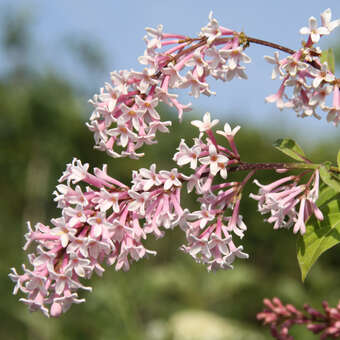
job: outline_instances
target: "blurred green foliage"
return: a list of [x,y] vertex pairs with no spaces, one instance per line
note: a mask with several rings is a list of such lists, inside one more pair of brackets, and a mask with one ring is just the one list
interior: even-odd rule
[[[273,230],[256,211],[256,202],[248,198],[249,192],[258,190],[253,184],[245,191],[241,211],[249,229],[242,243],[250,256],[249,261],[237,262],[233,271],[210,273],[178,250],[185,238],[179,230],[169,231],[163,240],[148,240],[147,247],[157,250],[157,256],[133,265],[129,272],[115,272],[113,268],[108,268],[103,278],[93,278],[90,283],[94,288],[93,293],[86,296],[86,304],[75,305],[59,319],[47,319],[38,313],[30,314],[24,305],[18,302],[18,297],[10,295],[13,287],[7,276],[11,267],[20,267],[21,263],[26,262],[25,255],[21,248],[24,242],[25,220],[48,223],[49,219],[59,215],[51,194],[66,164],[75,156],[93,167],[108,163],[110,174],[129,184],[131,170],[148,166],[156,161],[158,169],[170,169],[176,165],[171,158],[181,138],[187,138],[188,142],[193,137],[189,121],[193,114],[180,125],[177,121],[175,115],[162,107],[161,114],[174,122],[170,135],[160,136],[158,145],[145,147],[146,157],[137,162],[129,159],[112,160],[103,153],[93,150],[93,137],[85,126],[86,115],[91,109],[79,96],[79,91],[54,72],[35,74],[28,65],[14,63],[11,69],[0,78],[0,141],[1,145],[0,160],[2,197],[0,207],[1,211],[0,248],[0,291],[2,302],[0,306],[0,339],[39,339],[43,340],[110,339],[122,340],[133,339],[177,339],[173,326],[183,311],[211,312],[206,319],[222,317],[226,325],[233,327],[234,335],[228,339],[241,339],[246,329],[250,332],[242,338],[253,339],[270,339],[269,333],[256,322],[256,313],[262,309],[262,298],[278,296],[286,303],[293,303],[300,307],[305,301],[319,308],[322,300],[326,299],[332,304],[337,303],[340,280],[337,270],[340,262],[335,249],[328,252],[314,268],[305,284],[301,283],[296,259],[295,236],[290,232]],[[237,143],[243,159],[251,162],[282,161],[282,155],[271,146],[274,139],[275,131],[258,131],[245,124],[237,137]],[[22,52],[29,48],[27,31],[18,24],[16,29],[6,22],[7,34],[4,41],[10,57],[14,50]],[[335,142],[319,144],[309,157],[316,161],[334,159],[336,150]],[[260,173],[256,176],[260,182],[267,183],[275,178],[276,174]],[[311,335],[296,329],[297,339],[314,339]],[[192,209],[195,205],[191,198],[184,198]],[[96,60],[96,56],[92,55],[91,60]]]

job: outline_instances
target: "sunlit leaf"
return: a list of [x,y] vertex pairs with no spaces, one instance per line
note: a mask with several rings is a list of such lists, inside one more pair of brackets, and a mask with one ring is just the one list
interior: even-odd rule
[[325,187],[325,189],[321,192],[320,197],[317,203],[323,214],[325,220],[321,221],[317,220],[314,216],[310,218],[306,225],[306,232],[303,236],[299,235],[297,242],[297,256],[303,282],[305,280],[312,266],[323,253],[336,245],[340,242],[340,194],[329,187]]
[[274,142],[273,146],[290,157],[296,160],[301,161],[305,161],[306,157],[302,149],[294,140],[290,139],[286,138],[288,139],[278,139],[278,140]]
[[322,207],[326,204],[333,200],[337,199],[338,193],[330,187],[326,185],[323,183],[321,183],[319,193],[319,197],[316,203],[318,207]]

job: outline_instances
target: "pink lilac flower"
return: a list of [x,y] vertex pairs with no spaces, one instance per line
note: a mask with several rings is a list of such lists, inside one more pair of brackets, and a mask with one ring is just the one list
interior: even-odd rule
[[207,41],[208,45],[211,45],[215,39],[222,35],[222,33],[219,25],[217,20],[214,18],[213,17],[213,12],[211,11],[209,15],[209,24],[201,29],[201,33],[200,35],[204,37],[207,37],[208,39]]
[[178,148],[176,149],[180,152],[178,152],[174,155],[173,160],[176,161],[179,166],[182,166],[186,164],[190,163],[190,167],[195,170],[197,167],[198,158],[201,152],[201,147],[198,143],[192,146],[192,148],[189,148],[186,144],[184,139],[182,139]]
[[[194,146],[190,149],[182,139],[174,159],[180,167],[193,161],[191,150],[197,147],[194,159],[198,158],[202,166],[191,166],[195,173],[190,176],[181,176],[187,184],[187,189],[190,193],[194,187],[199,195],[200,209],[190,214],[182,214],[180,227],[186,232],[187,243],[180,248],[191,256],[198,262],[205,264],[208,270],[229,269],[233,268],[232,264],[236,258],[248,258],[247,254],[243,252],[243,247],[235,245],[233,235],[239,238],[243,237],[247,228],[239,212],[240,198],[240,192],[244,184],[240,184],[236,182],[229,182],[214,185],[214,180],[218,172],[222,178],[226,178],[229,161],[238,160],[239,155],[233,139],[240,127],[232,128],[226,123],[224,131],[219,131],[226,139],[231,149],[218,145],[212,132],[212,128],[218,121],[211,122],[210,114],[206,113],[202,121],[195,120],[191,123],[200,130],[200,137],[194,139]],[[206,141],[202,138],[206,134]],[[225,217],[225,213],[232,214]]]
[[317,20],[313,16],[309,18],[309,27],[304,27],[300,29],[300,33],[304,35],[310,35],[313,43],[317,43],[319,40],[321,35],[325,35],[329,34],[329,30],[325,27],[322,26],[320,27],[317,26]]
[[[250,194],[250,197],[258,201],[258,209],[261,214],[271,213],[267,221],[274,224],[274,229],[285,228],[289,229],[289,228],[293,227],[293,232],[303,234],[306,232],[306,222],[313,213],[317,219],[322,220],[323,216],[320,210],[315,203],[318,197],[319,185],[319,171],[316,169],[311,178],[313,181],[313,187],[311,188],[305,184],[297,185],[297,178],[294,176],[290,176],[282,178],[268,185],[261,185],[257,180],[253,181],[260,187],[258,195]],[[296,209],[299,204],[299,210]]]
[[321,17],[322,26],[326,28],[330,34],[336,27],[338,27],[340,24],[340,19],[339,19],[332,21],[331,20],[332,13],[331,12],[330,8],[328,8],[320,15]]
[[329,70],[328,64],[327,63],[323,63],[321,66],[320,70],[313,70],[311,71],[312,73],[315,77],[312,83],[312,84],[314,88],[318,88],[324,80],[325,83],[331,83],[335,80],[335,76]]
[[191,124],[197,127],[200,131],[200,132],[204,132],[209,130],[219,122],[216,118],[212,122],[211,120],[211,116],[209,112],[206,112],[203,117],[203,121],[195,120],[191,122]]
[[[90,278],[94,271],[100,276],[105,271],[101,264],[105,262],[110,265],[115,264],[115,270],[129,270],[131,261],[136,261],[154,252],[145,248],[142,242],[150,233],[159,238],[164,233],[161,228],[172,228],[184,213],[180,203],[181,175],[176,169],[156,173],[153,165],[150,170],[144,169],[134,175],[132,189],[107,175],[106,165],[102,169],[95,169],[94,175],[88,172],[89,164],[83,164],[75,158],[68,166],[59,181],[67,183],[58,185],[55,193],[59,208],[62,209],[61,216],[51,220],[53,227],[38,222],[33,229],[29,223],[24,250],[35,244],[37,250],[28,256],[33,271],[23,266],[23,274],[19,274],[13,268],[10,277],[16,284],[14,291],[15,295],[20,290],[28,297],[20,300],[28,305],[31,311],[40,309],[45,315],[58,316],[69,308],[72,303],[80,303],[86,300],[78,298],[78,289],[92,290],[80,281]],[[85,193],[80,185],[87,184]],[[71,187],[77,183],[76,188]]]
[[221,214],[217,214],[211,210],[217,217],[207,224],[208,225],[203,224],[203,231],[202,228],[202,220],[199,215],[195,215],[199,218],[195,221],[188,221],[185,229],[188,243],[182,246],[181,249],[192,256],[196,262],[206,264],[208,270],[227,269],[231,269],[233,268],[232,264],[236,258],[248,258],[248,255],[242,252],[243,248],[242,246],[236,247],[232,239],[232,237],[225,227],[222,222]]
[[209,165],[210,169],[210,173],[214,176],[220,171],[221,175],[222,178],[226,179],[227,175],[226,169],[225,165],[227,164],[229,160],[226,156],[222,154],[218,154],[215,145],[211,144],[209,146],[209,152],[208,156],[200,158],[199,160],[202,164],[207,165]]
[[318,42],[321,36],[327,35],[340,24],[340,20],[331,21],[331,12],[328,8],[321,15],[322,26],[318,27],[316,20],[313,16],[309,20],[309,27],[303,27],[300,31],[301,34],[306,34],[309,36],[307,42],[303,42],[303,47],[290,56],[279,60],[277,53],[274,58],[269,57],[265,57],[268,62],[274,65],[272,76],[274,80],[278,75],[282,81],[279,91],[275,94],[267,97],[266,101],[271,103],[276,102],[278,108],[282,109],[286,107],[291,108],[296,112],[299,117],[306,117],[313,116],[318,119],[322,118],[318,112],[319,107],[323,111],[328,113],[327,120],[334,122],[336,126],[338,122],[338,116],[336,106],[328,107],[326,101],[330,94],[337,86],[337,84],[335,76],[326,63],[321,64],[320,57],[322,53],[320,47],[313,45]]
[[[242,64],[250,62],[250,58],[244,54],[243,50],[238,37],[233,30],[220,26],[210,12],[208,25],[202,28],[198,39],[192,39],[182,35],[163,32],[163,26],[159,25],[156,29],[146,28],[147,34],[144,38],[147,46],[143,55],[137,59],[144,67],[142,72],[125,70],[111,73],[111,83],[107,83],[89,102],[95,107],[87,126],[94,134],[95,148],[105,152],[110,156],[115,158],[124,157],[139,158],[145,154],[136,151],[145,144],[152,144],[156,142],[156,131],[168,132],[167,126],[172,124],[169,122],[162,122],[156,108],[157,104],[162,102],[177,109],[180,120],[184,112],[189,111],[191,103],[187,104],[180,103],[177,94],[170,93],[169,89],[184,88],[189,88],[191,95],[197,98],[202,94],[209,96],[215,93],[210,90],[207,80],[209,75],[224,81],[229,80],[236,76],[246,78]],[[229,37],[226,42],[222,37]]]
[[216,133],[221,135],[228,139],[228,138],[232,137],[233,138],[240,129],[240,126],[237,126],[233,129],[231,129],[231,126],[227,123],[225,123],[223,131],[220,130],[216,131]]
[[269,63],[275,66],[272,72],[272,79],[276,79],[279,76],[283,76],[284,73],[281,70],[281,65],[279,57],[279,52],[277,51],[274,52],[274,57],[266,56],[264,56],[265,60]]

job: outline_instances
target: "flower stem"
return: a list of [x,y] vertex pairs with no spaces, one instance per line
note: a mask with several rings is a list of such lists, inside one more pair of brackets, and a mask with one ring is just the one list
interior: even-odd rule
[[308,169],[313,170],[317,169],[321,166],[320,164],[306,163],[251,163],[239,162],[236,166],[231,166],[228,170],[229,172],[238,171],[259,170],[264,170],[285,169]]
[[297,52],[296,51],[292,49],[285,47],[281,45],[263,40],[247,36],[246,37],[247,41],[250,42],[257,44],[267,46],[276,49],[280,50],[289,54],[293,54]]

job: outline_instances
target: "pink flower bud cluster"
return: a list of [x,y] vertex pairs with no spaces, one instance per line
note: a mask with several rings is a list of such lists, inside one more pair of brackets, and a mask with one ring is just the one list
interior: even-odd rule
[[260,187],[258,195],[250,194],[250,197],[258,201],[258,209],[261,214],[265,214],[270,213],[270,217],[266,221],[274,224],[274,229],[284,228],[288,229],[293,226],[293,232],[303,235],[306,230],[306,222],[313,213],[318,220],[323,220],[323,214],[315,203],[318,198],[319,188],[319,171],[315,169],[307,184],[302,184],[298,185],[299,176],[287,176],[267,185],[262,185],[256,180],[253,181]]
[[272,336],[279,340],[295,340],[289,333],[290,328],[295,325],[306,325],[307,329],[311,331],[315,334],[320,334],[320,339],[324,340],[330,338],[335,339],[340,337],[340,301],[336,308],[331,308],[325,300],[323,303],[324,314],[306,304],[304,307],[304,312],[297,310],[292,304],[283,305],[279,298],[274,297],[272,300],[264,299],[265,310],[257,314],[257,319],[263,321],[263,324],[270,326]]
[[[317,21],[313,16],[309,20],[309,27],[303,27],[300,31],[301,34],[307,34],[308,38],[307,42],[303,42],[303,47],[293,54],[280,60],[278,51],[273,57],[265,56],[265,60],[274,65],[272,76],[273,80],[279,76],[282,80],[281,85],[277,93],[266,97],[267,102],[276,103],[277,107],[281,110],[286,107],[294,109],[298,116],[304,117],[313,116],[319,119],[321,118],[317,111],[318,108],[328,113],[327,118],[328,121],[338,125],[340,121],[340,106],[339,83],[330,69],[327,62],[321,63],[320,58],[322,52],[320,48],[315,45],[322,36],[330,34],[336,27],[340,25],[340,19],[331,22],[331,10],[327,9],[321,15],[321,26],[318,28]],[[326,100],[331,93],[333,97],[332,103],[327,104]]]
[[162,122],[156,110],[157,105],[162,102],[177,109],[180,119],[184,111],[190,110],[190,104],[184,105],[177,100],[178,94],[169,93],[169,89],[184,88],[189,88],[192,96],[197,98],[202,94],[209,96],[213,94],[206,80],[210,75],[216,79],[228,81],[236,77],[247,79],[242,63],[250,63],[250,58],[244,54],[239,35],[231,30],[220,26],[210,13],[208,25],[202,28],[199,38],[189,38],[183,35],[164,33],[163,26],[159,25],[156,29],[146,28],[147,34],[144,38],[147,46],[143,56],[137,58],[145,69],[141,72],[127,70],[111,73],[111,83],[107,83],[90,102],[94,105],[94,110],[87,125],[94,134],[96,148],[106,152],[113,157],[125,157],[138,158],[144,155],[136,152],[142,145],[155,143],[156,131],[168,132],[168,127],[172,122]]

